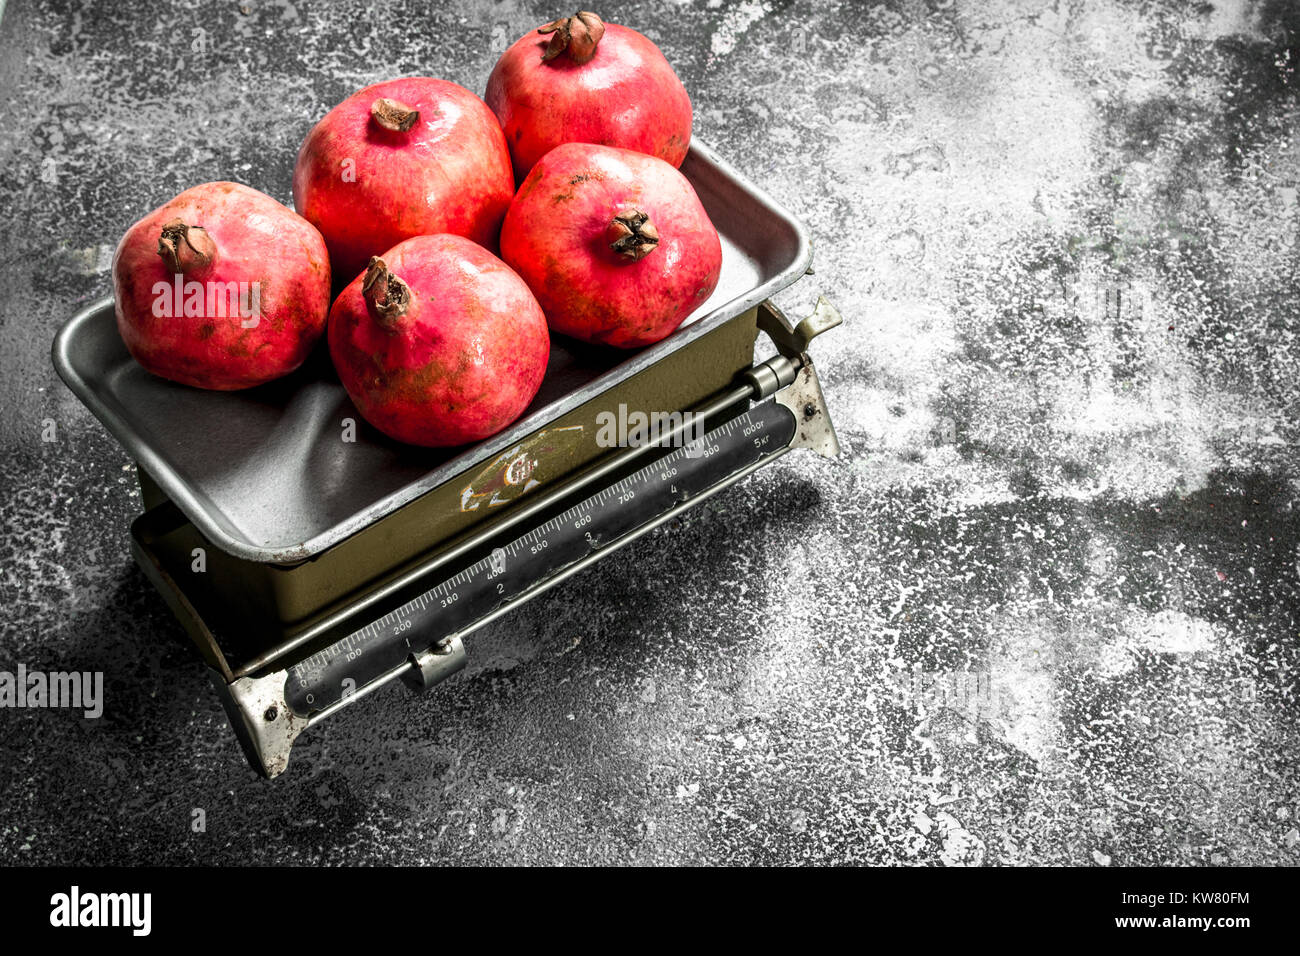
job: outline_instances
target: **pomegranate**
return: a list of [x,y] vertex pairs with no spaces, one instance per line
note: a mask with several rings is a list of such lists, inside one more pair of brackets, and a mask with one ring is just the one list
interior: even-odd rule
[[333,361],[346,390],[363,417],[382,432],[400,441],[427,446],[453,446],[487,438],[517,419],[536,395],[546,369],[550,346],[545,317],[527,286],[505,263],[480,246],[459,236],[443,234],[410,238],[370,261],[369,268],[342,291],[330,312],[328,340]]
[[344,284],[366,268],[369,258],[412,236],[441,233],[460,235],[495,249],[496,235],[515,186],[504,136],[492,113],[477,96],[456,84],[427,77],[409,77],[374,84],[353,95],[331,110],[310,132],[301,147],[294,170],[293,192],[296,209],[321,231],[330,250],[336,280]]
[[541,157],[561,143],[578,142],[616,146],[656,156],[678,168],[688,152],[692,121],[692,107],[685,88],[657,46],[636,30],[602,21],[596,14],[584,11],[572,17],[558,19],[519,39],[502,55],[489,77],[485,98],[504,128],[517,179],[522,180]]
[[326,246],[318,230],[287,207],[257,190],[232,182],[213,182],[190,188],[130,226],[118,245],[112,262],[117,326],[130,353],[147,371],[176,382],[216,390],[234,390],[262,384],[297,369],[323,333],[330,305],[331,274]]
[[723,259],[719,237],[688,180],[664,160],[624,149],[575,143],[554,148],[532,168],[506,215],[501,236],[502,257],[521,276],[538,299],[552,329],[588,342],[632,348],[655,342],[670,334],[716,288]]

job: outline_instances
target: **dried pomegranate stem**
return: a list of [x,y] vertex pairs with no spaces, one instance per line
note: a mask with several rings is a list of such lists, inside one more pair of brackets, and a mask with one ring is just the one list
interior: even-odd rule
[[580,11],[573,16],[556,19],[538,30],[540,35],[552,34],[542,60],[546,63],[565,52],[573,62],[581,64],[589,62],[595,55],[598,44],[605,32],[605,25],[599,16],[589,11]]
[[408,285],[400,278],[389,272],[385,263],[380,257],[372,257],[363,280],[363,296],[378,319],[386,324],[394,322],[408,311],[411,300],[411,293]]
[[606,240],[615,252],[633,261],[639,261],[655,249],[659,242],[659,235],[656,228],[645,213],[635,208],[627,208],[617,214],[612,220],[606,230]]
[[170,272],[186,274],[200,270],[211,264],[216,256],[216,245],[206,230],[198,226],[189,226],[182,219],[174,218],[163,225],[158,244],[158,253],[163,259]]
[[378,98],[371,104],[370,113],[376,123],[385,129],[395,132],[405,132],[410,130],[419,119],[419,111],[397,101],[386,98]]

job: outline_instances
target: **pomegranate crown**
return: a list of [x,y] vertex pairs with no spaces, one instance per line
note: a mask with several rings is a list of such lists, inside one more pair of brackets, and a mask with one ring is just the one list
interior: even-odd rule
[[199,226],[190,226],[179,218],[173,218],[162,226],[158,244],[158,254],[172,273],[187,273],[200,270],[211,264],[216,255],[216,245],[206,230]]
[[657,229],[646,214],[638,209],[628,207],[621,210],[611,221],[606,230],[606,240],[613,251],[626,259],[636,262],[653,252],[658,246],[660,239]]
[[403,103],[389,98],[378,98],[372,102],[370,109],[371,116],[377,124],[383,128],[392,132],[408,132],[418,120],[420,115],[419,111],[410,107]]
[[386,263],[380,257],[372,256],[362,282],[363,297],[380,321],[385,324],[391,324],[406,314],[411,302],[411,292],[409,286],[401,279],[389,271]]
[[551,38],[542,57],[543,62],[547,62],[564,53],[574,62],[581,64],[589,62],[595,55],[598,44],[605,32],[605,24],[598,15],[589,11],[579,11],[576,15],[557,19],[540,28],[538,32],[543,35],[550,34]]

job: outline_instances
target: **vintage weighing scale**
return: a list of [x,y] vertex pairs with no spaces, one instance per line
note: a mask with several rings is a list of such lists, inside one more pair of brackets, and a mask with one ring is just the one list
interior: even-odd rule
[[[131,526],[134,557],[176,613],[212,672],[226,711],[252,765],[268,777],[285,771],[295,738],[308,727],[396,678],[423,690],[465,666],[465,639],[476,630],[796,447],[833,457],[839,449],[808,348],[812,338],[840,323],[840,317],[823,298],[812,315],[793,325],[767,298],[809,271],[812,247],[801,224],[697,141],[682,166],[723,239],[723,267],[717,290],[672,336],[634,353],[589,347],[556,337],[543,387],[526,413],[507,430],[477,445],[450,450],[403,447],[365,426],[322,355],[288,378],[244,392],[207,392],[152,377],[131,359],[116,330],[112,300],[100,301],[68,321],[55,340],[52,358],[60,376],[136,460],[145,511]],[[601,421],[621,407],[658,416],[657,441],[613,449],[599,439]],[[770,337],[778,354],[754,364],[757,333]]]

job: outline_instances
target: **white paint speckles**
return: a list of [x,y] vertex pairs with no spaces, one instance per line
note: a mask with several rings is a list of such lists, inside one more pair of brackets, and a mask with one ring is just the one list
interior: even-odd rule
[[725,56],[733,51],[740,38],[756,23],[772,11],[769,3],[756,0],[746,0],[735,6],[727,9],[710,39],[710,48],[713,56]]
[[956,817],[946,812],[938,812],[936,819],[943,841],[940,859],[945,866],[954,867],[982,866],[986,853],[984,842],[978,837],[966,829]]
[[1103,677],[1112,678],[1132,671],[1144,655],[1152,654],[1187,656],[1223,651],[1225,638],[1222,627],[1205,620],[1171,608],[1151,613],[1138,609],[1129,609],[1122,630],[1111,640],[1100,646],[1096,671]]
[[69,267],[79,275],[88,276],[98,276],[105,275],[109,272],[115,247],[107,243],[102,243],[89,247],[64,250],[69,260]]
[[1254,39],[1260,39],[1255,15],[1258,11],[1259,4],[1253,0],[1216,0],[1210,7],[1206,16],[1197,20],[1192,20],[1186,28],[1188,35],[1211,41],[1232,36],[1245,36]]
[[1063,637],[1057,624],[1020,605],[995,616],[993,626],[1003,636],[994,643],[988,659],[988,673],[995,704],[994,715],[990,724],[999,738],[1043,765],[1050,761],[1059,743],[1059,718],[1053,661],[1056,647]]

